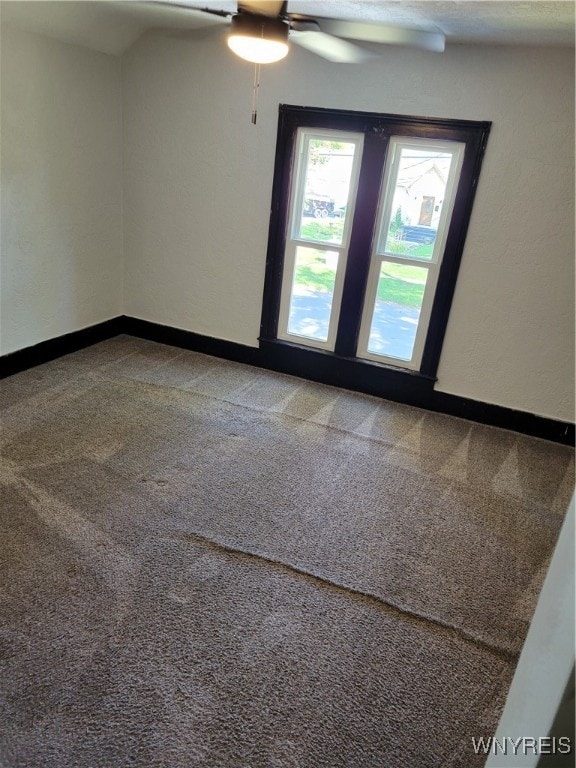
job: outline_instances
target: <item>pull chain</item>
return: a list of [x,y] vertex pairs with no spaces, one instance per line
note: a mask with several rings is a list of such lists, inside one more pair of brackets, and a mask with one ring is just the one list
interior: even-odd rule
[[255,125],[257,121],[257,106],[258,96],[260,84],[260,64],[256,62],[254,69],[254,82],[253,87],[252,110],[252,115],[251,122]]

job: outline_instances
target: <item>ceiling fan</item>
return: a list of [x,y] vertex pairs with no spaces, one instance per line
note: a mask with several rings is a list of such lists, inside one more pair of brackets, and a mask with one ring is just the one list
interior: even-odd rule
[[237,13],[209,7],[201,7],[177,1],[165,0],[154,5],[170,6],[196,13],[210,14],[230,21],[230,33],[228,37],[228,45],[235,54],[248,61],[263,64],[279,61],[287,55],[289,48],[289,40],[330,61],[341,63],[359,63],[372,57],[375,53],[349,41],[353,40],[391,45],[410,46],[440,53],[444,50],[445,38],[441,32],[432,32],[397,26],[392,26],[318,16],[312,16],[288,12],[286,0],[238,0]]

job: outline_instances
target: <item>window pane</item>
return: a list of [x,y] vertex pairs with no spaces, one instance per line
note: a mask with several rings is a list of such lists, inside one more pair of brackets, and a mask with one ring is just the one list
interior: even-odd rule
[[412,356],[428,272],[428,268],[389,262],[383,262],[381,266],[374,309],[372,317],[368,347],[368,353],[380,355],[409,361]]
[[298,246],[296,250],[295,264],[290,301],[288,333],[322,341],[327,341],[338,260],[338,253],[334,251],[322,250]]
[[451,163],[454,157],[451,153],[435,151],[431,149],[418,149],[411,147],[402,147],[397,171],[390,214],[382,229],[379,246],[379,253],[398,254],[415,258],[432,259]]
[[356,147],[354,143],[310,138],[308,144],[302,202],[298,220],[296,238],[325,242],[341,245],[343,241],[344,227],[349,196],[354,155]]

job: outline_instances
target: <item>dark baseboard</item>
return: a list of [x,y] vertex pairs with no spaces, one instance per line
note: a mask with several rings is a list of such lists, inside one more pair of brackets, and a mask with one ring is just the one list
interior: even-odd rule
[[133,318],[125,318],[124,332],[142,338],[175,346],[327,384],[382,397],[386,399],[509,430],[570,446],[575,444],[575,425],[496,405],[484,403],[434,390],[434,379],[388,369],[379,376],[373,369],[370,376],[366,376],[366,367],[359,368],[355,361],[337,358],[300,347],[291,347],[289,355],[282,354],[287,345],[264,341],[256,348]]
[[571,446],[575,446],[575,425],[568,422],[563,422],[529,413],[465,398],[460,396],[439,392],[434,392],[432,410],[473,421],[483,424],[502,428],[535,437]]
[[120,316],[83,329],[66,334],[8,354],[0,357],[0,379],[50,361],[69,353],[74,352],[99,342],[113,337],[123,332],[124,318]]
[[375,366],[366,374],[367,369],[354,361],[321,354],[302,348],[292,348],[289,355],[283,353],[283,345],[265,341],[257,348],[207,336],[131,317],[119,317],[1,357],[0,378],[26,369],[122,333],[145,339],[311,380],[373,395],[386,399],[509,430],[573,447],[575,439],[575,425],[496,405],[489,404],[434,390],[434,381],[429,378]]
[[148,321],[130,317],[124,317],[122,333],[157,342],[214,356],[233,361],[261,367],[261,351],[257,348],[251,347],[237,343],[203,335],[193,332],[162,325]]

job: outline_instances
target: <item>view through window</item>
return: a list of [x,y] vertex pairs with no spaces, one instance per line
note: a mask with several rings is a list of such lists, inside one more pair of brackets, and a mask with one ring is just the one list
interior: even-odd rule
[[435,371],[467,225],[480,163],[490,124],[336,112],[298,108],[284,108],[294,111],[279,138],[275,192],[279,214],[271,229],[265,306],[262,336],[351,358],[427,373]]

